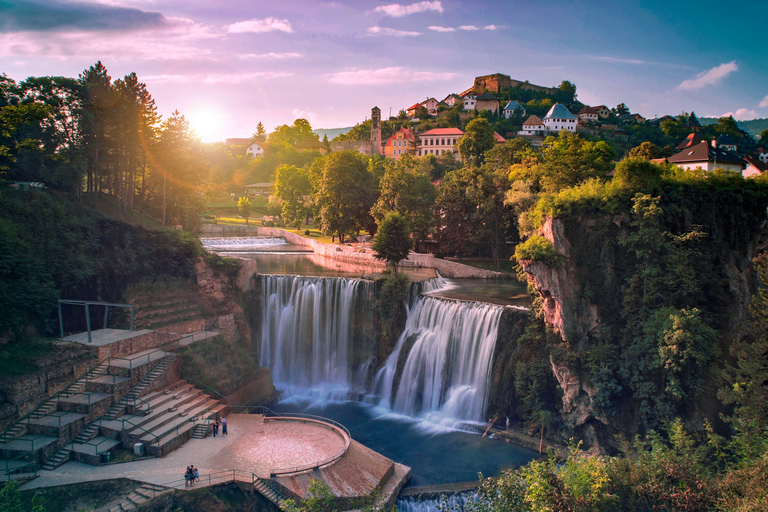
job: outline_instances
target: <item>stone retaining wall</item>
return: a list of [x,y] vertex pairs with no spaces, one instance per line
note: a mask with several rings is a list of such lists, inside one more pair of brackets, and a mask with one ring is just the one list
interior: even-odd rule
[[[316,240],[306,238],[294,233],[278,228],[266,228],[260,227],[256,229],[256,234],[265,236],[284,237],[290,244],[309,246],[315,253],[334,259],[356,263],[363,263],[384,268],[384,264],[374,257],[374,251],[369,248],[323,243]],[[444,277],[455,278],[488,278],[492,279],[509,278],[508,274],[480,269],[459,263],[434,257],[434,255],[411,252],[409,258],[400,263],[401,267],[422,268],[436,268]]]

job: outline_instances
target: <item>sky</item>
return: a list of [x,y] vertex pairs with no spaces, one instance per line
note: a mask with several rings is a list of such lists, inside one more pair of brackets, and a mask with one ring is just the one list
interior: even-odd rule
[[566,79],[577,85],[578,100],[589,105],[625,103],[631,111],[650,117],[694,111],[700,118],[732,114],[738,120],[768,117],[768,1],[674,1],[436,0],[396,3],[366,0],[233,0],[215,2],[196,0],[111,0],[89,1],[45,0],[0,0],[0,72],[20,82],[31,76],[76,76],[100,60],[114,80],[133,72],[145,83],[164,118],[177,109],[206,142],[251,136],[260,120],[268,130],[304,117],[315,128],[349,127],[368,118],[372,107],[379,106],[384,117],[430,97],[440,98],[471,88],[475,76],[498,73],[545,86],[556,86]]

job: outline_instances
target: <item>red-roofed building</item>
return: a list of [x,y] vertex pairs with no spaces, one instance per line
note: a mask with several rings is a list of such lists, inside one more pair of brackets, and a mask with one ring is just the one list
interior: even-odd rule
[[495,144],[504,144],[506,141],[506,139],[496,132],[495,131],[493,135]]
[[419,103],[417,103],[407,108],[406,111],[408,117],[415,117],[417,112],[423,105]]
[[439,156],[447,151],[455,157],[457,153],[455,146],[457,140],[465,133],[457,128],[436,128],[423,133],[419,135],[420,140],[418,148],[418,156],[423,156],[429,154]]
[[397,132],[387,139],[384,149],[384,155],[388,158],[399,159],[402,155],[415,150],[413,145],[415,138],[413,130],[402,127]]
[[542,119],[535,115],[532,115],[523,123],[522,128],[518,133],[518,135],[523,136],[539,136],[546,135],[547,129]]

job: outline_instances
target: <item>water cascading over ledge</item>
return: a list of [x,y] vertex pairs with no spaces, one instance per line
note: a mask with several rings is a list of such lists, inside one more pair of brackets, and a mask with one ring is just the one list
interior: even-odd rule
[[364,377],[375,364],[375,283],[358,279],[263,275],[259,277],[262,311],[260,364],[270,368],[276,385],[287,393],[325,399],[348,399],[349,391],[374,393],[380,406],[451,428],[462,422],[484,422],[492,362],[503,307],[489,304],[432,297],[417,294],[446,287],[446,282],[440,278],[412,284],[408,297],[406,325],[393,350],[379,370],[372,382]]
[[411,307],[405,329],[398,340],[397,345],[376,378],[374,388],[382,397],[381,405],[402,413],[451,428],[462,422],[484,422],[492,361],[503,307],[489,304],[420,296]]
[[[361,338],[371,338],[360,331],[372,331],[375,283],[356,279],[261,275],[259,284],[262,309],[260,364],[271,369],[275,383],[284,390],[324,398],[342,397],[349,388],[352,376],[351,368],[373,351],[372,342],[361,343]],[[358,347],[353,346],[353,339],[358,342]]]

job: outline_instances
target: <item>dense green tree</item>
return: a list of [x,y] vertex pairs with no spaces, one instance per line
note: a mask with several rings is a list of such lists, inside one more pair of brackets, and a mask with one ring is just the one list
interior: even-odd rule
[[206,169],[202,160],[202,150],[200,142],[191,131],[185,117],[176,111],[162,123],[161,130],[154,157],[152,177],[152,195],[154,211],[160,213],[163,224],[179,224],[188,229],[195,228],[197,221],[197,214],[201,209],[201,191]]
[[257,125],[256,130],[252,136],[252,140],[259,143],[264,143],[267,139],[267,133],[263,124],[260,120]]
[[299,503],[293,500],[285,500],[281,502],[280,509],[286,512],[334,512],[338,509],[335,502],[335,497],[328,485],[325,481],[317,479],[311,479],[309,486],[309,497]]
[[561,131],[558,137],[550,136],[545,139],[543,146],[543,162],[540,167],[542,189],[549,191],[556,191],[575,185],[592,177],[604,179],[607,172],[613,168],[613,162],[614,154],[609,145],[602,141],[594,142],[588,141],[575,134],[565,131]]
[[480,166],[484,161],[484,153],[494,147],[494,142],[493,129],[488,121],[483,118],[476,118],[469,122],[466,127],[464,135],[457,141],[456,146],[460,154],[462,159],[467,166]]
[[531,158],[538,159],[538,154],[527,140],[520,138],[508,139],[504,144],[495,146],[486,153],[485,157],[487,164],[491,166],[495,169],[503,169],[507,170],[513,165],[522,163]]
[[393,211],[386,214],[379,224],[379,228],[372,245],[372,248],[375,252],[375,258],[383,260],[392,265],[395,274],[397,274],[399,262],[407,258],[413,246],[413,240],[410,235],[411,228],[406,217],[397,212]]
[[310,174],[313,187],[313,200],[318,209],[322,231],[327,234],[336,233],[340,241],[344,241],[345,237],[370,225],[372,219],[370,213],[375,197],[375,190],[373,186],[373,178],[361,156],[355,152],[343,151],[329,154],[315,161]]
[[269,136],[268,140],[270,144],[275,143],[283,143],[292,146],[305,139],[310,138],[318,139],[317,135],[313,132],[309,121],[300,118],[295,120],[293,125],[283,125],[277,126],[273,132]]
[[634,191],[651,191],[661,185],[661,178],[665,171],[663,167],[652,163],[640,157],[630,157],[622,160],[617,164],[613,178],[613,183],[627,190]]
[[275,196],[280,200],[282,217],[287,224],[298,228],[303,218],[307,216],[310,205],[311,187],[308,170],[294,166],[283,165],[277,169],[275,181]]
[[760,134],[760,143],[764,145],[767,143],[768,143],[768,128],[765,128]]
[[632,158],[636,157],[641,158],[647,161],[648,160],[656,159],[661,157],[661,152],[659,148],[652,142],[648,141],[643,141],[640,145],[633,148],[627,153],[628,157]]
[[240,217],[245,218],[246,222],[246,227],[248,224],[248,220],[251,215],[252,211],[252,206],[249,199],[246,197],[240,197],[237,204]]
[[406,154],[399,159],[394,161],[390,160],[382,177],[379,184],[379,198],[370,213],[379,224],[389,212],[396,212],[408,219],[413,234],[416,239],[423,239],[427,237],[432,224],[432,210],[437,192],[429,177],[428,171],[421,166],[422,161],[413,159],[410,155]]

